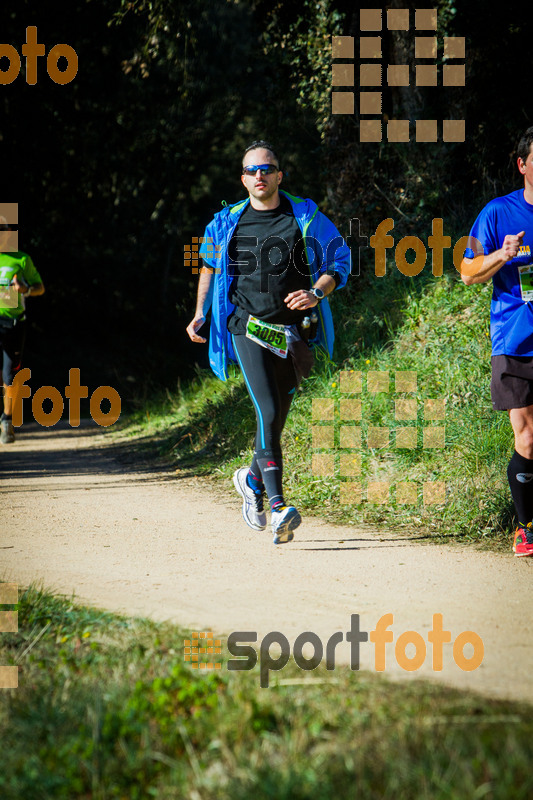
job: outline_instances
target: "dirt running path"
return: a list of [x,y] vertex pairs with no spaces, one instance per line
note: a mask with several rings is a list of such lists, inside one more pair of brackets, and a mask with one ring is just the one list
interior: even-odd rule
[[[11,580],[23,585],[39,578],[50,588],[103,608],[174,621],[191,630],[257,631],[260,639],[269,631],[280,630],[292,642],[302,631],[315,631],[325,644],[331,633],[350,630],[350,614],[360,614],[361,630],[371,631],[383,614],[394,613],[394,642],[403,631],[416,631],[426,638],[434,613],[443,613],[444,627],[455,637],[464,630],[472,630],[484,639],[485,657],[480,669],[465,673],[454,663],[451,645],[444,645],[444,671],[433,673],[430,646],[422,669],[408,674],[397,665],[392,644],[387,645],[386,675],[400,678],[425,677],[496,696],[533,701],[533,635],[529,609],[533,559],[516,559],[510,554],[498,555],[452,546],[433,546],[423,539],[411,540],[365,527],[337,527],[316,519],[305,519],[291,545],[273,546],[270,532],[255,533],[242,522],[239,499],[233,491],[213,496],[207,481],[182,479],[173,471],[158,471],[139,463],[126,467],[114,455],[120,447],[97,427],[45,429],[29,424],[13,446],[0,446],[0,580]],[[374,669],[374,644],[361,645],[361,668]],[[345,641],[337,646],[337,661],[350,662],[349,646]]]

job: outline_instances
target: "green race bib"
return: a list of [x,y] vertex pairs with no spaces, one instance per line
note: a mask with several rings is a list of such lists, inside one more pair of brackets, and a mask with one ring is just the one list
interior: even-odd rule
[[286,358],[288,349],[285,330],[285,326],[264,322],[250,315],[247,322],[246,335],[249,338],[282,358]]
[[533,263],[519,268],[518,269],[520,282],[521,296],[524,301],[533,301]]

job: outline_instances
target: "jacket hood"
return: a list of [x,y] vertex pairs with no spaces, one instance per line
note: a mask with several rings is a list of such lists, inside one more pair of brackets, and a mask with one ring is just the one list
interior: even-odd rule
[[[289,199],[290,202],[304,226],[309,223],[316,213],[318,209],[317,204],[309,198],[304,198],[293,195],[284,190],[279,190],[279,192]],[[236,218],[238,219],[244,210],[250,203],[250,197],[227,206],[215,214],[215,219],[224,226],[227,224],[233,227]]]

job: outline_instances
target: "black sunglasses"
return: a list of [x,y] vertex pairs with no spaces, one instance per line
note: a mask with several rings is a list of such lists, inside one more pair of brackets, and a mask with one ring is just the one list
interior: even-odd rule
[[279,171],[279,168],[274,165],[270,164],[264,164],[260,165],[250,165],[243,168],[242,174],[249,176],[254,176],[260,169],[261,176],[273,174],[275,172]]

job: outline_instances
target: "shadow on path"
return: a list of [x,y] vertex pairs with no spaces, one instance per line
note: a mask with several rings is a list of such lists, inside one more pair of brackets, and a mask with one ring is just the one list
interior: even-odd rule
[[[78,428],[71,427],[68,422],[62,421],[52,428],[44,428],[33,422],[16,431],[16,440],[14,444],[0,446],[0,492],[2,488],[2,481],[26,481],[30,479],[57,479],[70,476],[113,475],[117,476],[127,473],[130,481],[153,481],[154,472],[159,480],[177,480],[180,476],[165,463],[153,457],[149,460],[140,456],[132,442],[117,441],[91,420],[83,420]],[[112,486],[113,482],[106,482],[107,489]]]

